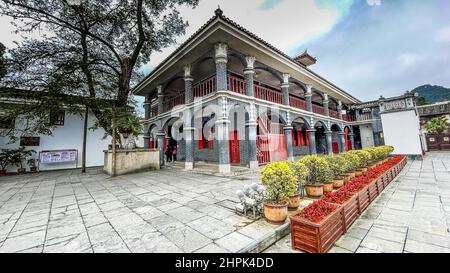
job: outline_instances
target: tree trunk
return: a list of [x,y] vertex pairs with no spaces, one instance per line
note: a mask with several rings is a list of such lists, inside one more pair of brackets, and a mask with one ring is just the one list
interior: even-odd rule
[[88,116],[89,108],[86,106],[85,114],[84,119],[83,137],[82,154],[82,164],[81,169],[82,173],[85,173],[86,171],[86,152],[87,140],[88,122]]
[[111,176],[114,177],[116,176],[116,136],[115,132],[116,114],[116,110],[115,105],[113,102],[112,113],[112,127],[111,125],[112,131],[112,163],[111,161],[112,171]]

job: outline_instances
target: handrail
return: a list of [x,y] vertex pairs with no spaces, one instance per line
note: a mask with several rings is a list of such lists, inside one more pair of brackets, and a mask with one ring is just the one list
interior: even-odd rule
[[289,102],[290,100],[290,106],[296,108],[304,110],[308,110],[307,109],[306,101],[295,97],[294,96],[290,96]]
[[325,112],[323,107],[321,106],[317,106],[319,105],[312,104],[312,108],[314,113],[318,114],[325,115]]
[[202,97],[207,95],[215,91],[216,91],[216,75],[214,75],[198,83],[192,87],[193,94],[194,98],[198,97]]
[[266,87],[255,84],[254,86],[255,92],[255,97],[261,99],[272,102],[280,104],[282,104],[283,99],[282,97],[282,93]]

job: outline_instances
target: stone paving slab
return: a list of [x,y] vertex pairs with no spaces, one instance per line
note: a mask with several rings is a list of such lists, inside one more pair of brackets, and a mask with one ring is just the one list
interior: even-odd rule
[[[433,152],[426,155],[422,161],[417,160],[408,163],[397,177],[354,223],[349,231],[338,240],[329,252],[336,253],[346,253],[350,252],[363,253],[416,253],[427,252],[450,253],[450,153],[440,152]],[[264,251],[274,253],[303,252],[291,250],[290,235],[288,235]]]

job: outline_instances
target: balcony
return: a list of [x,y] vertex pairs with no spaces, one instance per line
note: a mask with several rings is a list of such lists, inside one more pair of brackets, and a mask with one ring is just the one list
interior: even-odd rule
[[[283,95],[280,89],[255,81],[254,86],[254,92],[255,98],[278,104],[283,104]],[[214,74],[193,85],[192,89],[194,98],[203,97],[216,91],[216,75]],[[245,95],[245,79],[240,75],[230,72],[228,75],[228,89],[233,92],[240,94]],[[163,111],[167,112],[171,110],[176,106],[181,105],[185,103],[185,90],[175,92],[178,94],[173,97],[166,98],[164,102]],[[292,95],[290,95],[289,102],[291,107],[307,111],[307,104],[305,100]],[[325,110],[321,105],[312,104],[313,113],[325,115]],[[157,105],[151,108],[150,113],[150,117],[153,117],[157,115]],[[338,112],[330,109],[330,117],[339,118]],[[348,119],[348,115],[344,117]]]

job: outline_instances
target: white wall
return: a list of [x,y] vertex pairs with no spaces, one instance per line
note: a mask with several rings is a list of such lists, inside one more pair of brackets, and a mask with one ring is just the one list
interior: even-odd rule
[[375,146],[374,142],[374,138],[373,133],[372,124],[364,124],[366,125],[361,125],[359,126],[360,132],[361,141],[361,145],[363,149],[368,148]]
[[[77,149],[78,151],[78,162],[59,163],[47,164],[40,164],[40,170],[48,170],[63,169],[81,167],[82,149],[83,133],[84,117],[77,115],[71,115],[66,112],[64,126],[56,126],[51,136],[44,135],[40,135],[40,146],[26,147],[27,150],[34,150],[37,152],[33,157],[38,158],[39,151],[46,150]],[[88,130],[87,143],[86,167],[103,166],[104,162],[104,155],[103,150],[107,149],[109,143],[111,143],[110,138],[102,139],[104,135],[104,130],[100,129],[96,130]],[[0,149],[13,149],[19,147],[19,142],[12,144],[8,144],[10,138],[0,137]],[[88,121],[88,128],[94,124],[96,118],[90,113]],[[12,166],[8,166],[7,171],[12,172],[16,172],[18,167]],[[20,126],[20,122],[17,118],[16,122],[16,126]],[[26,166],[27,170],[29,169],[25,162],[24,167]]]
[[382,114],[381,115],[382,124],[385,143],[387,145],[395,147],[394,154],[417,155],[421,155],[422,153],[420,138],[420,124],[418,116],[414,110],[410,110],[404,111]]

